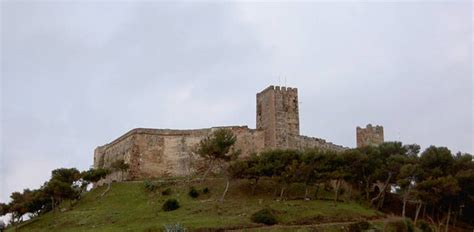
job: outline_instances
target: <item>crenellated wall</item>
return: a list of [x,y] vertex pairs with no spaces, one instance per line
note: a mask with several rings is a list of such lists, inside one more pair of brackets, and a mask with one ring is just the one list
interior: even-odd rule
[[[135,180],[166,176],[183,176],[195,171],[198,165],[202,160],[194,153],[200,141],[208,136],[214,131],[221,128],[226,128],[231,130],[237,138],[234,149],[241,151],[241,157],[249,156],[250,154],[272,149],[297,149],[301,150],[311,148],[326,149],[340,151],[348,148],[328,142],[323,139],[304,136],[300,136],[298,100],[298,90],[294,88],[274,86],[270,86],[257,94],[256,129],[250,129],[246,126],[215,127],[211,128],[190,130],[152,129],[139,128],[131,130],[110,143],[96,148],[94,154],[94,168],[110,168],[111,164],[118,160],[124,160],[130,167],[126,174],[114,172],[101,182],[127,180]],[[357,142],[358,146],[366,144],[377,144],[383,141],[383,128],[379,126],[373,127],[369,124],[365,129],[357,127]]]
[[317,138],[305,136],[298,136],[297,139],[296,144],[297,144],[296,148],[300,150],[308,149],[309,148],[316,148],[325,150],[329,150],[342,151],[350,148],[348,148],[343,146],[337,145],[320,138]]
[[370,124],[369,124],[364,128],[356,127],[356,137],[357,147],[371,146],[378,145],[384,142],[384,134],[383,127],[378,125],[374,127]]

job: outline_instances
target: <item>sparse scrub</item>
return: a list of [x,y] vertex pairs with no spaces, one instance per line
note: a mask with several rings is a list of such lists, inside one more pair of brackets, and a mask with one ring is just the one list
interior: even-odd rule
[[162,191],[162,195],[165,196],[171,195],[172,191],[171,188],[168,188]]
[[273,210],[269,209],[262,209],[262,210],[255,212],[257,213],[252,214],[251,218],[252,222],[261,223],[268,225],[273,225],[277,223],[277,219],[275,215],[274,214]]
[[404,220],[400,220],[389,222],[385,225],[384,231],[391,232],[413,232],[414,230],[413,224],[411,221],[411,220],[406,219]]
[[423,232],[432,232],[433,230],[430,224],[424,220],[419,220],[417,223],[417,227]]
[[191,188],[188,194],[190,197],[195,198],[199,197],[199,193],[196,189],[195,187],[191,187]]
[[174,199],[168,199],[163,205],[162,207],[163,211],[172,211],[177,209],[180,208],[180,204],[179,204],[178,200]]
[[158,189],[158,185],[154,182],[149,180],[147,180],[143,182],[144,184],[145,190],[147,190],[149,192],[154,192]]
[[415,231],[415,227],[411,219],[405,219],[404,221],[406,225],[407,229],[408,232],[413,232]]
[[208,187],[205,187],[202,192],[204,193],[202,194],[208,194],[210,191]]
[[348,231],[351,232],[359,232],[367,230],[370,228],[370,223],[369,223],[366,221],[361,221],[349,225],[348,227]]

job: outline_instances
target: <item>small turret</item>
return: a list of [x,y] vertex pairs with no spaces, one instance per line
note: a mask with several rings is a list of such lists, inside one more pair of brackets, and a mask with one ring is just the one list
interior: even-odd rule
[[376,146],[383,143],[384,141],[384,136],[383,127],[378,125],[374,127],[370,124],[369,124],[364,128],[356,127],[356,133],[357,147],[374,146]]

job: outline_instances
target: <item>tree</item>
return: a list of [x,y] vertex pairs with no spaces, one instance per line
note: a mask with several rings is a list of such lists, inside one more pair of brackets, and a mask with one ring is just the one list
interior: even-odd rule
[[408,152],[407,147],[403,146],[401,142],[386,142],[376,147],[379,151],[379,157],[370,157],[377,159],[374,175],[376,181],[378,182],[379,192],[375,197],[371,199],[370,203],[378,209],[382,208],[384,203],[385,196],[387,191],[390,190],[390,186],[396,184],[396,178],[402,166],[407,162]]
[[110,172],[109,170],[100,168],[96,169],[91,168],[89,170],[81,172],[81,174],[82,180],[88,183],[93,183],[98,181],[106,177]]
[[[200,141],[197,153],[208,162],[208,169],[203,176],[202,181],[204,181],[209,172],[212,170],[213,166],[216,162],[220,165],[221,172],[225,172],[229,170],[225,166],[229,165],[229,163],[237,158],[240,152],[233,149],[233,145],[234,145],[236,141],[236,137],[231,130],[227,129],[218,129],[209,136]],[[223,201],[228,190],[230,183],[231,175],[228,171],[226,174],[226,186],[220,200]]]
[[123,173],[129,169],[129,164],[125,163],[126,162],[122,159],[118,160],[117,160],[111,164],[111,166],[112,170],[121,172],[120,173],[120,181],[123,181]]
[[242,160],[236,160],[230,164],[228,168],[228,172],[232,179],[248,179],[249,181],[253,180],[252,189],[252,195],[254,195],[259,180],[261,176],[261,173],[259,168],[260,166],[259,158],[256,154],[252,154],[248,159]]
[[405,164],[405,165],[401,167],[399,175],[397,177],[397,183],[400,189],[400,191],[402,195],[403,202],[402,213],[402,217],[405,218],[406,212],[406,206],[409,199],[416,184],[416,177],[419,170],[419,166],[416,164],[411,163],[409,164]]
[[[442,221],[446,218],[446,232],[448,230],[452,208],[460,189],[457,181],[453,176],[449,176],[432,179],[428,179],[421,182],[417,185],[418,192],[423,194],[422,199],[433,206],[433,209],[437,211],[437,214],[432,214],[431,218],[435,218],[440,226]],[[440,213],[446,215],[442,218],[440,218]]]
[[68,199],[72,199],[78,197],[78,194],[71,185],[65,182],[60,181],[56,179],[53,179],[49,181],[45,187],[45,192],[50,196],[52,208],[53,210],[64,200]]
[[262,162],[260,158],[261,157],[256,154],[251,154],[250,158],[246,160],[247,165],[246,166],[244,172],[244,176],[245,178],[250,180],[254,180],[254,182],[252,186],[252,195],[254,195],[259,181],[260,179],[263,175],[262,171],[263,171],[264,164]]
[[52,209],[54,210],[56,205],[59,205],[63,200],[68,199],[75,199],[79,197],[80,191],[79,187],[74,184],[80,180],[81,176],[79,171],[75,168],[69,168],[71,169],[63,168],[59,168],[61,169],[56,169],[52,171],[52,177],[43,187],[44,192],[50,197]]
[[421,167],[423,171],[421,174],[421,179],[436,178],[446,176],[451,172],[454,164],[454,159],[451,152],[448,148],[444,147],[440,147],[430,146],[421,154],[419,162]]
[[30,189],[26,189],[22,192],[24,193],[17,192],[13,192],[10,197],[11,201],[8,208],[9,208],[9,212],[11,213],[11,220],[12,224],[16,224],[17,222],[21,222],[23,215],[27,214],[28,213],[27,200],[27,195],[30,193]]
[[350,197],[352,197],[352,191],[354,188],[362,192],[366,191],[366,199],[368,199],[368,195],[370,191],[366,184],[371,184],[371,183],[366,176],[369,168],[368,156],[364,154],[357,149],[349,149],[342,152],[341,154],[344,164],[344,168],[348,174],[345,179],[346,183],[350,184]]
[[332,170],[329,162],[332,156],[336,155],[336,152],[330,151],[314,150],[310,150],[312,151],[307,151],[303,158],[304,162],[308,165],[309,171],[307,178],[307,183],[316,185],[315,198],[318,199],[318,195],[321,184],[330,181],[331,177],[331,172]]
[[106,177],[110,172],[108,169],[99,168],[95,169],[92,168],[88,170],[81,172],[81,176],[82,182],[81,186],[82,192],[86,191],[88,185],[92,183],[95,183],[102,179]]
[[457,198],[458,200],[457,204],[456,211],[453,223],[455,225],[459,215],[467,224],[474,224],[474,161],[472,155],[468,154],[457,153],[454,158],[453,169],[455,172],[454,176],[457,180],[460,190]]
[[[417,197],[420,201],[431,207],[431,211],[430,220],[438,222],[438,230],[440,230],[441,224],[446,221],[445,231],[448,231],[452,213],[454,208],[460,208],[460,204],[463,198],[463,190],[460,186],[469,188],[465,184],[463,177],[467,177],[468,183],[470,178],[469,170],[472,165],[472,161],[469,162],[469,155],[464,158],[460,155],[456,161],[450,150],[445,147],[440,147],[430,146],[420,155],[419,163],[421,170],[418,176],[418,182],[415,190]],[[464,173],[464,169],[469,172]],[[460,170],[457,168],[466,168]]]
[[36,216],[51,209],[52,206],[49,204],[50,202],[47,195],[43,190],[44,189],[37,189],[31,191],[28,198],[27,199],[27,204],[28,212],[32,214],[32,216]]
[[80,179],[80,172],[75,168],[60,168],[52,171],[52,175],[51,179],[53,179],[62,182],[72,185],[72,184]]
[[372,146],[366,146],[361,148],[357,148],[356,151],[360,154],[359,158],[362,163],[358,172],[360,172],[361,180],[360,180],[363,187],[365,193],[365,197],[366,201],[370,201],[370,195],[372,187],[376,181],[378,172],[379,172],[379,166],[383,163],[380,159],[380,152],[378,147]]
[[3,216],[7,214],[7,212],[8,214],[10,210],[9,209],[9,205],[4,203],[0,203],[0,216]]
[[232,131],[228,129],[218,129],[209,136],[200,141],[197,151],[198,155],[208,162],[208,168],[203,177],[201,181],[204,181],[208,174],[213,168],[216,162],[222,161],[227,162],[234,159],[238,156],[238,152],[231,149],[236,142],[236,138]]
[[295,179],[296,182],[300,182],[304,183],[305,187],[305,193],[304,198],[305,200],[309,200],[308,195],[308,188],[314,184],[316,182],[317,178],[317,174],[315,171],[315,162],[319,159],[316,159],[320,157],[316,156],[320,153],[314,152],[315,153],[309,152],[304,152],[306,153],[302,154],[301,160],[296,168],[298,171],[296,172],[296,176],[300,177]]
[[281,185],[280,199],[283,199],[284,193],[287,187],[292,183],[302,181],[299,177],[300,173],[298,168],[300,164],[301,154],[299,151],[293,150],[281,150],[276,153],[280,153],[277,158],[273,160],[273,175]]
[[331,180],[333,180],[334,185],[333,187],[335,192],[334,201],[336,203],[337,203],[339,196],[339,190],[341,185],[343,181],[349,177],[350,173],[347,172],[346,166],[348,166],[345,162],[345,161],[342,155],[336,154],[332,156],[328,156],[327,162],[326,166],[328,167],[326,171],[328,176]]

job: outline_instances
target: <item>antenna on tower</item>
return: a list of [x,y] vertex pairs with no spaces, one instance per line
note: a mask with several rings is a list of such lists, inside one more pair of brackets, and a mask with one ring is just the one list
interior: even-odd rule
[[284,78],[285,87],[287,87],[286,75]]

